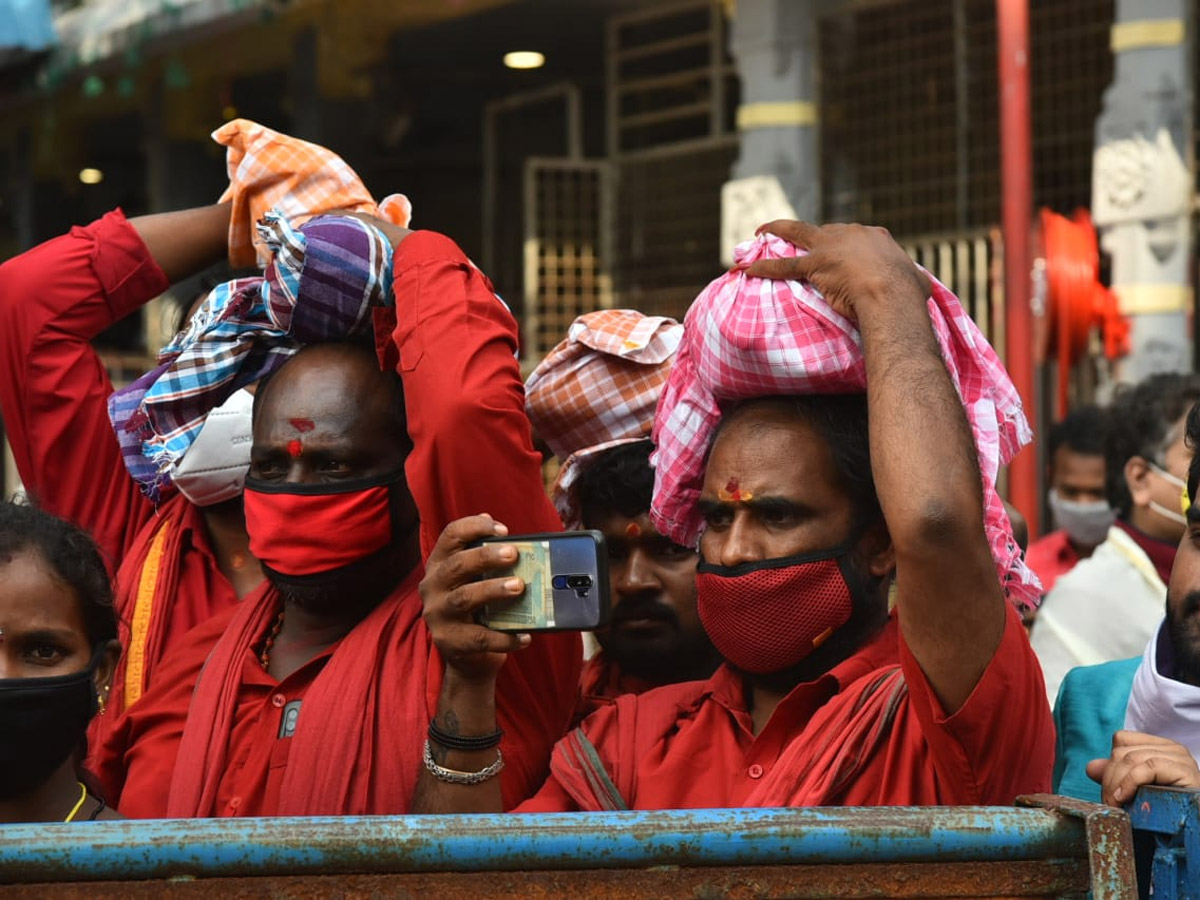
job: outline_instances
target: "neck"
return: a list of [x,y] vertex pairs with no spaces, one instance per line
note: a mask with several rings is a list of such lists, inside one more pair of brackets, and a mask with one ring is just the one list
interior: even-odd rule
[[1080,559],[1085,559],[1090,557],[1095,550],[1098,544],[1090,544],[1086,545],[1078,543],[1068,536],[1068,544]]
[[261,583],[264,576],[258,560],[250,553],[242,500],[238,497],[210,507],[205,507],[202,511],[209,539],[220,570],[233,586],[240,600]]
[[778,686],[769,686],[746,679],[747,699],[753,725],[753,731],[756,736],[763,730],[781,701],[790,693],[790,688],[784,689]]
[[44,781],[26,794],[0,801],[0,824],[28,822],[62,822],[79,801],[80,791],[74,756]]

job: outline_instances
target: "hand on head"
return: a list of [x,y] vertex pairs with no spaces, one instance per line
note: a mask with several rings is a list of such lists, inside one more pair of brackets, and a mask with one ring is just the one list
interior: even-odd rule
[[901,293],[901,288],[915,289],[922,298],[929,298],[932,289],[930,280],[894,240],[886,229],[852,224],[815,225],[799,221],[777,220],[760,226],[757,233],[771,233],[809,252],[804,257],[757,260],[746,268],[747,275],[764,278],[808,281],[817,288],[834,309],[851,319],[857,319],[856,301],[871,296],[889,296]]
[[445,663],[447,677],[456,676],[465,681],[480,682],[494,679],[509,653],[527,647],[532,640],[528,634],[510,634],[492,630],[476,622],[475,615],[484,605],[515,600],[524,589],[524,581],[513,576],[479,580],[485,574],[515,563],[518,556],[511,546],[497,543],[469,546],[483,538],[508,535],[507,527],[484,514],[452,521],[442,532],[427,562],[425,576],[420,585],[424,620]]
[[1086,771],[1088,776],[1101,784],[1102,802],[1112,806],[1121,806],[1131,801],[1139,786],[1154,785],[1189,788],[1200,788],[1200,769],[1187,749],[1175,741],[1144,733],[1122,730],[1114,734],[1112,756],[1108,759],[1096,759],[1087,764]]

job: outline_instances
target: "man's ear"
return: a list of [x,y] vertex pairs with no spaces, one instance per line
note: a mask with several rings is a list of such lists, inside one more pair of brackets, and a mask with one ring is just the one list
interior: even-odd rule
[[1148,463],[1142,456],[1133,456],[1126,462],[1123,473],[1125,478],[1128,490],[1135,506],[1147,506],[1151,499],[1151,489],[1149,483],[1150,468]]
[[883,577],[893,573],[896,567],[896,558],[895,549],[885,524],[881,523],[868,529],[863,541],[863,557],[866,561],[869,573],[874,577]]

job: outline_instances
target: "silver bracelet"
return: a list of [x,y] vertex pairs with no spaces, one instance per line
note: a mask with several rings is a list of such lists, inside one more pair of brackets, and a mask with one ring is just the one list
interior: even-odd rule
[[490,779],[503,770],[504,766],[503,757],[498,747],[495,761],[480,771],[474,772],[465,772],[443,767],[437,764],[432,757],[430,742],[427,738],[424,745],[423,760],[425,768],[432,774],[441,781],[453,784],[468,785],[478,784]]

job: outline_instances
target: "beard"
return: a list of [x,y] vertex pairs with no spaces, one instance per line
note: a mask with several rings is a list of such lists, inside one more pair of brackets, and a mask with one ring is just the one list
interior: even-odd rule
[[278,591],[285,602],[298,607],[315,616],[335,618],[351,617],[360,618],[377,606],[397,587],[413,566],[409,537],[405,534],[405,540],[393,542],[358,561],[329,571],[302,576],[283,574],[262,563],[265,577]]
[[750,673],[731,665],[748,684],[775,693],[787,693],[797,685],[815,680],[862,648],[886,625],[888,618],[887,600],[884,593],[885,577],[871,576],[865,563],[856,555],[847,556],[843,572],[851,594],[851,614],[847,622],[839,628],[819,647],[795,665],[771,673]]
[[[604,632],[597,632],[596,637],[602,648],[622,672],[655,685],[661,685],[708,678],[722,660],[702,628],[684,629],[675,610],[666,604],[653,599],[635,598],[621,601],[616,609],[612,622]],[[658,623],[658,627],[649,632],[627,632],[621,629],[622,622],[645,620]]]
[[1190,591],[1179,602],[1174,601],[1168,592],[1166,607],[1166,625],[1175,659],[1175,677],[1179,680],[1194,686],[1200,686],[1200,614],[1200,591]]

